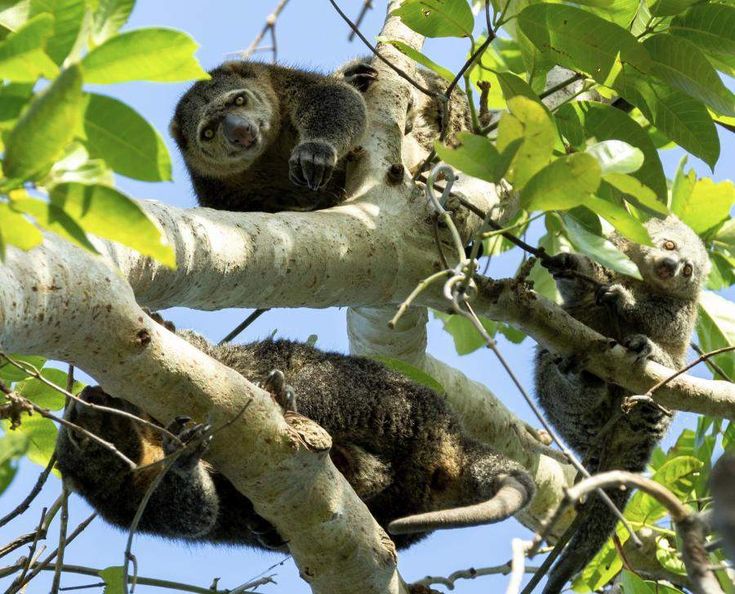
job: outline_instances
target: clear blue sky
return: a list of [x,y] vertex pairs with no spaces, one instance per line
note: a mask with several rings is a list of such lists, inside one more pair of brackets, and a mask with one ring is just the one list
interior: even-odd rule
[[[207,69],[215,66],[231,53],[246,47],[258,32],[277,0],[244,0],[139,2],[127,27],[166,26],[188,31],[201,45],[198,56]],[[141,575],[208,586],[213,578],[221,577],[220,587],[234,587],[255,576],[281,560],[283,556],[245,549],[187,545],[139,535],[134,548]],[[447,575],[456,569],[504,564],[510,557],[510,538],[528,538],[530,533],[513,520],[495,526],[438,533],[400,555],[400,571],[410,582],[426,575]],[[292,0],[277,24],[279,59],[285,63],[327,71],[365,51],[359,42],[347,43],[348,30],[326,0]],[[183,207],[196,205],[185,171],[166,130],[171,113],[186,84],[167,85],[138,83],[98,88],[99,92],[117,96],[135,107],[164,134],[174,159],[174,183],[144,184],[121,178],[118,185],[137,198],[153,198]],[[320,348],[348,351],[343,309],[334,308],[325,310],[271,311],[255,322],[241,339],[250,340],[269,335],[275,328],[280,336],[302,339],[317,333]],[[487,385],[523,418],[535,423],[528,409],[489,352],[482,350],[461,358],[457,356],[450,338],[444,334],[439,323],[432,322],[429,329],[429,352]],[[102,568],[122,564],[126,535],[97,520],[67,551],[66,562]],[[205,312],[177,309],[166,313],[180,328],[192,327],[216,341],[243,319],[248,312],[241,310]],[[13,536],[31,531],[37,523],[41,505],[48,505],[58,495],[59,483],[53,478],[30,512],[3,529],[2,544]],[[455,70],[463,61],[466,48],[459,40],[441,40],[428,42],[425,50],[438,62]],[[299,594],[310,592],[290,560],[274,571],[278,585],[263,586],[262,592]],[[531,385],[532,340],[518,347],[501,342],[502,350],[527,387]],[[12,508],[27,492],[38,474],[38,467],[24,463],[14,483],[2,498],[1,510]],[[506,577],[490,577],[468,582],[459,582],[455,591],[460,594],[477,594],[505,590]],[[731,177],[735,158],[735,139],[732,134],[722,138],[723,149],[715,179]],[[374,2],[376,7],[363,24],[363,30],[371,39],[378,33],[384,16],[384,2]],[[496,278],[514,273],[516,263],[507,257],[496,259],[490,272]],[[71,526],[77,525],[91,510],[75,496],[71,505]],[[671,150],[663,154],[666,171],[671,176],[682,152]],[[48,592],[50,580],[38,578],[27,588],[30,594]],[[62,580],[64,586],[94,583],[95,579],[70,575]],[[343,0],[344,8],[352,15],[358,14],[362,0]],[[681,414],[672,433],[676,434],[691,418]],[[167,591],[138,586],[138,593]],[[694,163],[702,176],[709,173],[705,165]],[[55,546],[55,532],[50,532],[49,551]]]

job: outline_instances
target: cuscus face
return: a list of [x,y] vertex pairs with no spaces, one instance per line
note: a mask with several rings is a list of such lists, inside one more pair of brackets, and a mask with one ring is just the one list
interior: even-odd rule
[[661,291],[686,298],[696,294],[709,272],[709,260],[704,245],[694,231],[676,217],[670,216],[665,219],[651,219],[646,225],[653,245],[647,246],[632,244],[625,250],[627,254],[637,265],[645,282],[651,286],[658,287]]
[[262,83],[254,71],[239,63],[226,63],[213,72],[211,80],[197,82],[179,101],[171,127],[171,132],[178,145],[189,168],[195,172],[210,177],[227,177],[245,170],[261,155],[274,136],[275,98],[269,86]]

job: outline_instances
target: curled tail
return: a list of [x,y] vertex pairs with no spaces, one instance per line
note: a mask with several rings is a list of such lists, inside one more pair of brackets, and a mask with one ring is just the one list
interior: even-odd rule
[[[569,580],[589,563],[612,535],[617,523],[617,518],[597,494],[593,492],[579,512],[582,516],[575,533],[552,569],[543,594],[558,594]],[[606,492],[615,505],[622,511],[630,495],[629,491],[617,490]]]

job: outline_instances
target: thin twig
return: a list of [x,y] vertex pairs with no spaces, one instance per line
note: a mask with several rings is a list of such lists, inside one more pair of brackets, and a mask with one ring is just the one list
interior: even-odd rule
[[250,325],[262,315],[267,312],[271,308],[260,308],[255,310],[250,314],[248,315],[246,319],[235,328],[222,339],[218,343],[219,346],[229,342],[235,338]]
[[[482,568],[470,568],[453,572],[448,577],[434,576],[428,576],[412,584],[419,586],[429,586],[437,584],[444,586],[449,590],[453,590],[455,586],[455,582],[461,579],[470,580],[489,575],[508,575],[511,571],[512,560],[501,565]],[[537,567],[525,567],[525,573],[532,573],[536,571]]]
[[[68,502],[69,490],[67,487],[66,481],[62,481],[62,499],[60,519],[58,554],[56,560],[54,574],[50,594],[58,594],[60,585],[61,573],[61,569],[63,562],[67,535],[69,514],[68,511]],[[72,384],[73,382],[73,374],[72,376]]]
[[[360,12],[355,22],[355,27],[359,29],[364,19],[367,14],[372,8],[372,0],[364,0],[364,2]],[[355,35],[355,31],[352,29],[348,37],[348,41],[351,42],[354,40]]]
[[[723,370],[715,361],[711,360],[707,360],[706,362],[709,367],[715,372],[720,375],[723,380],[732,382],[733,380],[728,373]],[[691,342],[690,347],[700,356],[706,354],[697,343]]]
[[270,33],[272,44],[269,50],[272,51],[272,62],[275,63],[277,59],[277,47],[275,31],[276,22],[281,12],[290,0],[280,0],[278,4],[271,14],[267,18],[264,26],[247,49],[239,53],[241,59],[248,59],[255,52],[263,48],[259,48],[261,42],[267,33]]
[[19,505],[0,520],[0,527],[1,527],[8,523],[16,517],[26,511],[37,495],[39,494],[52,470],[56,461],[56,456],[53,452],[44,470],[42,471],[33,487],[29,493]]
[[645,396],[652,397],[653,393],[658,389],[664,386],[677,377],[702,362],[706,361],[710,358],[717,355],[735,350],[735,346],[728,346],[706,353],[702,355],[694,361],[674,373],[670,376],[662,380],[649,389]]

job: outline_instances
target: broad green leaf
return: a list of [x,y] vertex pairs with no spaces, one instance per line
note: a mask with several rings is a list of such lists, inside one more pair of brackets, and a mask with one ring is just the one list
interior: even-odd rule
[[105,582],[104,594],[123,594],[127,591],[123,583],[123,566],[111,566],[99,571],[99,575]]
[[671,86],[705,103],[721,114],[731,116],[735,115],[735,96],[723,83],[712,66],[696,45],[683,38],[665,34],[658,34],[648,38],[642,43],[653,59],[653,73]]
[[[8,362],[2,357],[0,357],[0,378],[6,381],[11,382],[19,381],[29,377],[29,375]],[[37,356],[25,356],[13,354],[8,355],[15,361],[21,363],[26,363],[40,370],[46,362],[45,358]]]
[[639,76],[629,68],[627,76],[619,81],[618,90],[627,100],[638,107],[646,118],[663,134],[689,152],[705,161],[710,167],[714,167],[720,152],[720,144],[713,120],[704,104],[680,91],[672,88],[650,76]]
[[649,234],[641,222],[635,218],[624,208],[613,202],[594,196],[585,200],[585,206],[606,220],[622,235],[637,243],[645,245],[651,245],[651,240]]
[[0,436],[0,496],[12,481],[17,471],[17,466],[16,459],[24,455],[28,446],[27,438],[23,434],[18,431],[10,431]]
[[504,113],[499,122],[498,135],[496,146],[499,152],[503,153],[512,143],[519,139],[523,141],[512,160],[507,177],[513,183],[515,190],[521,190],[531,178],[551,161],[554,144],[557,137],[556,129],[544,106],[538,102],[523,96],[517,96],[507,101],[509,113]]
[[658,200],[654,191],[641,183],[638,179],[629,175],[615,173],[611,173],[603,176],[604,181],[610,184],[623,194],[624,199],[632,204],[638,209],[646,211],[652,215],[662,215],[667,216],[669,212],[665,204]]
[[381,363],[390,369],[398,372],[412,380],[434,391],[438,394],[442,395],[446,392],[443,386],[435,379],[430,375],[421,369],[399,359],[383,356],[374,355],[371,358]]
[[[455,314],[446,314],[436,311],[434,311],[435,316],[443,321],[444,325],[444,330],[452,336],[456,350],[459,355],[466,355],[486,346],[485,340],[471,322],[463,316]],[[485,329],[491,336],[495,336],[497,328],[496,324],[492,321],[481,317],[481,321]]]
[[15,199],[11,204],[12,209],[32,216],[36,223],[41,227],[79,246],[97,254],[97,251],[86,236],[83,229],[66,213],[58,205],[33,198]]
[[95,184],[114,186],[114,175],[112,171],[102,159],[90,159],[86,148],[79,142],[75,142],[70,145],[65,153],[53,166],[48,176],[44,181],[44,185],[49,189],[55,185],[67,182],[78,182],[90,185]]
[[[557,303],[561,303],[561,298],[556,286],[556,282],[548,271],[541,264],[540,260],[537,260],[529,275],[528,279],[533,282],[533,286],[534,290],[548,299]],[[538,246],[543,249],[549,254],[557,254],[563,251],[571,252],[575,250],[565,237],[553,229],[549,223],[550,216],[556,218],[556,215],[547,215],[547,233],[542,236],[538,242]]]
[[9,128],[14,121],[19,117],[22,111],[29,102],[32,96],[33,84],[27,83],[10,83],[0,87],[0,127],[5,128]]
[[73,139],[81,121],[82,81],[81,72],[77,66],[72,66],[67,69],[43,92],[36,97],[8,135],[3,166],[5,175],[10,178],[25,180],[33,180],[45,173]]
[[589,146],[585,150],[585,152],[595,157],[601,166],[601,172],[603,176],[609,174],[626,174],[635,172],[640,168],[644,160],[643,152],[638,149],[625,142],[618,140],[606,140]]
[[21,28],[29,18],[30,14],[30,0],[2,0],[0,3],[0,27],[11,31],[15,31]]
[[685,38],[710,55],[717,57],[721,56],[728,60],[735,56],[735,5],[730,5],[714,3],[701,3],[691,8],[685,13],[672,19],[669,29],[670,33],[679,38]]
[[500,156],[492,141],[486,137],[464,132],[457,135],[459,145],[455,148],[447,147],[437,140],[435,144],[435,149],[441,160],[471,176],[493,183],[499,181],[497,174],[497,165],[500,160]]
[[[51,410],[58,410],[64,407],[65,397],[62,393],[38,379],[32,377],[19,382],[15,387],[15,391],[27,398],[35,404],[41,407]],[[60,369],[50,368],[41,369],[41,375],[46,379],[62,389],[66,390],[68,382],[68,374]],[[75,381],[72,389],[72,393],[76,394],[85,386],[81,382]]]
[[176,261],[174,252],[159,229],[135,201],[113,188],[101,185],[85,185],[77,183],[64,183],[51,189],[51,200],[79,223],[84,230],[100,237],[121,243],[157,260],[168,267],[175,268]]
[[[572,587],[575,591],[582,592],[598,591],[619,573],[623,566],[622,561],[612,540],[611,538],[608,541],[572,583]],[[622,542],[627,541],[627,532],[623,534],[618,529],[618,535]]]
[[503,95],[507,101],[519,95],[521,95],[540,103],[540,101],[537,95],[529,85],[521,78],[514,74],[506,72],[497,73],[497,78],[502,90]]
[[398,8],[392,12],[392,15],[400,17],[404,24],[413,30],[427,37],[466,37],[471,36],[474,26],[474,18],[469,5],[466,0],[404,0]]
[[168,151],[162,138],[150,124],[132,108],[117,100],[103,95],[87,94],[83,120],[85,143],[91,158],[101,158],[116,172],[129,177],[145,181],[167,181],[171,179],[171,163]]
[[451,71],[435,62],[420,52],[401,41],[397,40],[391,40],[381,37],[377,37],[378,41],[389,44],[395,47],[402,53],[410,58],[417,63],[436,73],[449,83],[453,82],[455,76]]
[[717,251],[712,251],[709,253],[710,261],[712,266],[705,285],[709,290],[718,291],[727,288],[735,284],[735,257],[728,254]]
[[567,231],[568,237],[576,251],[583,252],[604,266],[608,268],[629,276],[640,278],[640,274],[635,264],[624,254],[620,251],[607,239],[591,232],[582,226],[578,220],[565,214],[563,218]]
[[126,32],[112,37],[86,55],[81,63],[85,82],[106,84],[140,80],[164,82],[176,82],[209,78],[193,54],[199,46],[186,34],[176,30],[160,28],[146,28]]
[[35,82],[39,77],[54,78],[58,72],[57,66],[45,52],[44,47],[47,39],[52,35],[54,24],[53,16],[46,14],[41,14],[28,21],[19,29],[9,35],[0,45],[0,78],[17,82]]
[[115,34],[126,22],[135,4],[135,0],[100,0],[93,17],[93,26],[92,37],[95,45],[99,45]]
[[[15,430],[21,432],[28,440],[27,458],[34,463],[39,465],[45,467],[54,451],[56,442],[57,430],[55,424],[49,419],[45,418],[35,412],[31,415],[23,414],[21,418],[21,426]],[[9,425],[9,421],[2,421],[3,428],[7,429]]]
[[[682,181],[677,185],[676,200],[672,202],[672,212],[690,226],[696,233],[703,233],[729,217],[730,209],[735,203],[735,186],[731,181],[715,182],[710,178],[694,179],[694,172],[690,171],[685,177],[686,181]],[[687,193],[683,187],[690,189]]]
[[521,192],[521,204],[523,208],[529,211],[567,210],[584,204],[598,188],[600,183],[600,166],[596,159],[590,155],[583,153],[576,153],[556,160],[535,174]]
[[[699,302],[699,314],[696,327],[700,347],[705,353],[721,348],[735,345],[735,303],[709,291],[703,291]],[[712,359],[730,378],[735,378],[735,354],[731,351],[716,356]]]
[[[632,175],[640,182],[654,190],[660,201],[665,202],[667,198],[667,185],[661,161],[655,146],[647,132],[627,114],[609,105],[590,101],[588,102],[575,102],[564,106],[557,111],[555,115],[562,133],[576,149],[584,149],[586,138],[602,141],[615,139],[624,141],[642,151],[645,159],[640,169]],[[580,125],[585,132],[587,137],[579,137],[577,130]]]
[[[658,546],[656,552],[656,558],[662,566],[669,571],[681,575],[686,575],[686,568],[676,547],[672,545],[666,537],[660,537],[657,542]],[[678,591],[674,589],[668,588],[667,594]],[[658,594],[662,593],[657,589]]]
[[38,229],[21,214],[13,210],[8,203],[0,203],[0,256],[5,257],[5,248],[9,245],[13,245],[21,249],[26,251],[41,244],[43,240],[43,235]]
[[54,20],[53,33],[46,43],[46,52],[57,65],[61,65],[72,50],[80,33],[85,15],[86,5],[85,0],[31,0],[31,16],[43,13],[47,13],[53,16]]
[[701,0],[656,0],[650,8],[651,15],[660,17],[677,15],[683,12],[690,7]]
[[649,73],[651,59],[632,34],[625,29],[604,19],[582,9],[570,6],[555,4],[534,4],[524,9],[518,16],[518,23],[525,35],[542,51],[550,55],[555,62],[576,71],[583,71],[600,83],[614,86],[615,79],[620,75],[622,62],[642,73]]
[[652,587],[637,575],[625,569],[622,574],[621,585],[624,594],[657,594],[658,590],[656,588]]

